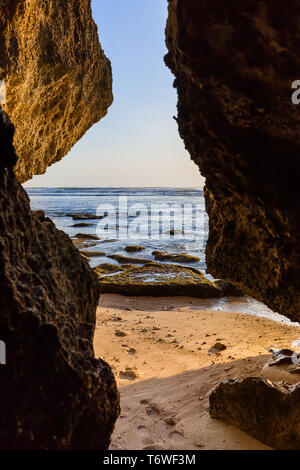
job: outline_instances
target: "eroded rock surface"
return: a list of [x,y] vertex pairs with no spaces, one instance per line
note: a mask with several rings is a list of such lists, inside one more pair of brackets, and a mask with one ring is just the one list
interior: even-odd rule
[[112,293],[131,296],[138,296],[142,295],[149,296],[189,296],[201,298],[216,298],[221,297],[222,291],[214,283],[210,281],[197,269],[186,266],[186,267],[173,264],[162,264],[150,262],[141,267],[134,266],[130,267],[119,267],[120,273],[104,276],[106,264],[102,269],[101,265],[94,270],[99,274],[101,281],[101,293]]
[[269,307],[294,320],[300,320],[299,272],[300,218],[299,191],[300,117],[299,108],[291,103],[291,83],[300,78],[300,51],[299,1],[291,0],[288,4],[267,0],[223,1],[191,0],[169,0],[169,19],[166,34],[169,51],[166,62],[176,76],[175,85],[178,91],[178,121],[180,133],[192,158],[206,178],[206,203],[210,221],[210,230],[207,252],[208,271],[216,277],[234,281],[244,292],[266,303]]
[[110,63],[100,46],[96,26],[92,18],[91,0],[50,0],[44,1],[0,0],[0,78],[6,81],[6,110],[16,128],[14,144],[19,158],[15,172],[21,182],[28,180],[35,174],[43,174],[48,166],[62,159],[91,126],[104,116],[112,102],[112,76]]
[[209,399],[210,403],[210,417],[219,419],[238,427],[266,444],[276,449],[281,449],[300,450],[300,384],[292,385],[286,385],[282,383],[273,383],[266,379],[254,377],[250,377],[240,381],[229,380],[218,385],[211,394]]
[[119,399],[114,378],[110,368],[104,361],[95,359],[92,344],[95,325],[95,316],[100,290],[98,279],[66,234],[57,230],[54,224],[40,212],[31,212],[27,195],[14,175],[12,168],[16,161],[16,155],[12,145],[13,129],[5,115],[0,113],[0,141],[1,145],[0,168],[0,339],[6,343],[7,364],[0,367],[0,449],[106,449],[119,411]]

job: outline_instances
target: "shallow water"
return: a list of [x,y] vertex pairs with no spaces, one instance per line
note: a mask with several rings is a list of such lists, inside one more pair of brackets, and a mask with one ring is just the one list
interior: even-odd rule
[[[108,204],[115,207],[116,223],[116,234],[108,233],[92,247],[91,251],[100,250],[108,255],[119,254],[128,257],[138,257],[155,260],[151,253],[155,250],[171,253],[185,253],[199,257],[200,261],[190,265],[200,269],[209,279],[214,280],[206,271],[205,256],[205,247],[208,234],[208,219],[205,209],[203,189],[198,188],[33,188],[26,188],[33,210],[43,210],[47,216],[53,220],[58,229],[62,230],[72,237],[79,232],[94,235],[99,233],[99,220],[89,220],[91,227],[73,227],[74,224],[86,221],[75,221],[66,214],[83,212],[98,215],[102,213],[100,209]],[[236,298],[226,297],[221,299],[209,299],[199,301],[199,308],[203,308],[256,315],[284,323],[292,324],[286,318],[273,312],[263,304],[247,297]],[[153,239],[151,228],[157,221],[157,217],[151,217],[151,208],[158,204],[175,205],[182,208],[182,213],[177,211],[171,219],[171,224],[160,223],[159,228],[160,232],[159,239]],[[105,263],[119,264],[118,262],[106,256],[91,258],[90,263],[92,267]],[[129,217],[124,221],[120,216],[120,198],[126,197]],[[137,219],[140,231],[129,230],[128,239],[119,239],[116,235],[127,226],[135,228]],[[146,249],[136,253],[127,253],[124,248],[129,245],[141,245]],[[169,236],[170,229],[174,230],[175,236]],[[172,264],[189,265],[188,263],[177,263]]]
[[[75,221],[65,214],[84,212],[96,215],[99,207],[108,204],[115,206],[117,218],[116,225],[117,230],[124,227],[124,221],[120,225],[118,215],[119,197],[128,197],[128,212],[138,204],[143,204],[148,210],[147,214],[142,212],[140,217],[142,232],[145,232],[145,227],[150,226],[149,214],[152,205],[159,204],[178,205],[182,207],[193,206],[193,218],[198,217],[198,230],[189,230],[181,239],[177,238],[181,235],[175,231],[176,236],[168,236],[168,230],[161,226],[160,239],[152,239],[149,231],[147,238],[118,239],[108,232],[102,239],[113,239],[117,240],[106,242],[100,241],[97,247],[91,247],[92,251],[98,249],[109,254],[120,254],[129,257],[139,257],[155,260],[151,253],[155,250],[176,253],[187,253],[200,258],[200,262],[191,264],[206,273],[205,256],[205,243],[208,231],[208,219],[205,209],[205,204],[202,189],[158,188],[30,188],[26,188],[30,198],[32,210],[42,210],[53,220],[57,227],[72,237],[78,233],[97,234],[97,227],[100,221],[94,220],[87,221],[93,226],[80,228],[71,226],[84,221]],[[115,260],[105,257],[96,257],[91,259],[90,266],[96,266],[106,262],[118,264]],[[143,251],[136,253],[127,253],[124,248],[129,245],[140,245],[146,247]],[[174,216],[174,223],[169,224],[172,230],[177,224],[185,230],[186,226],[182,217]],[[135,216],[129,215],[128,224],[134,223]]]
[[[197,304],[193,305],[193,309],[205,310],[209,310],[229,312],[245,314],[252,315],[269,319],[280,323],[287,324],[293,326],[300,326],[299,323],[292,322],[285,317],[279,314],[274,312],[265,305],[249,297],[245,296],[246,297],[226,297],[215,299],[197,299]],[[300,339],[299,342],[300,345]]]

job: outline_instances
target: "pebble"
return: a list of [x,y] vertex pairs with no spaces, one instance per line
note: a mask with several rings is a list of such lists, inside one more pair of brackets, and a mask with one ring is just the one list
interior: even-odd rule
[[116,330],[115,332],[115,336],[119,337],[123,337],[127,336],[127,333],[120,330]]

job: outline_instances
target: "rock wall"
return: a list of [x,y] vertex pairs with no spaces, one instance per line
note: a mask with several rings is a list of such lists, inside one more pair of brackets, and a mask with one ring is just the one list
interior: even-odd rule
[[168,52],[166,62],[176,76],[175,85],[178,92],[178,121],[180,133],[191,156],[206,179],[206,203],[210,221],[210,231],[207,249],[207,263],[209,272],[218,277],[231,280],[245,292],[264,302],[270,307],[294,320],[300,320],[299,271],[300,220],[299,187],[300,120],[299,108],[291,103],[291,83],[300,77],[300,29],[299,20],[300,6],[298,1],[246,0],[239,2],[235,0],[169,0],[169,18],[166,33]]
[[16,128],[14,144],[19,158],[15,171],[19,181],[23,182],[30,179],[33,175],[45,173],[47,167],[63,158],[90,127],[104,116],[112,102],[112,76],[110,63],[100,46],[96,26],[92,18],[91,0],[49,0],[45,1],[35,0],[28,1],[20,0],[0,0],[0,80],[5,80],[6,88],[6,110]]
[[229,380],[220,384],[214,389],[209,398],[210,404],[210,417],[219,419],[238,427],[252,436],[277,450],[300,450],[300,436],[299,427],[300,411],[299,407],[300,391],[300,384],[293,385],[289,385],[281,383],[273,384],[269,381],[262,378],[249,377],[241,381]]
[[0,365],[0,449],[108,449],[115,421],[119,412],[119,398],[111,368],[104,361],[95,359],[93,349],[93,338],[96,312],[100,291],[97,275],[92,271],[66,234],[57,230],[54,224],[40,212],[31,212],[27,195],[14,175],[12,167],[16,162],[16,155],[12,144],[13,128],[5,114],[0,112],[0,143],[1,147],[0,170],[0,339],[6,344],[6,365]]
[[[0,0],[0,79],[2,92],[6,86],[6,110],[16,127],[14,145],[20,156],[18,161],[13,145],[14,129],[7,115],[1,110],[0,119],[0,341],[6,348],[6,365],[0,365],[0,449],[107,449],[119,410],[119,396],[111,369],[103,360],[94,358],[93,339],[100,290],[98,278],[65,234],[57,230],[54,224],[41,212],[31,212],[27,195],[16,178],[13,168],[21,182],[45,171],[48,166],[61,159],[80,138],[90,126],[104,116],[112,100],[112,80],[110,63],[106,58],[99,43],[96,27],[92,18],[90,0],[30,0]],[[1,92],[1,101],[5,101],[5,93]]]

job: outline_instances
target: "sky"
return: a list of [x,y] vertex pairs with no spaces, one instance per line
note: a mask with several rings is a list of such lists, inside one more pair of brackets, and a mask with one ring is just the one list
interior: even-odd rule
[[177,94],[173,86],[174,77],[164,63],[163,58],[166,53],[165,38],[165,28],[167,16],[167,0],[131,0],[127,3],[123,0],[92,0],[93,14],[99,29],[100,40],[106,56],[112,61],[114,102],[110,108],[106,117],[92,127],[63,160],[48,168],[45,175],[36,176],[25,184],[29,187],[37,186],[44,187],[108,187],[198,187],[203,185],[203,180],[196,165],[192,162],[178,133],[177,124],[173,117],[177,115]]

